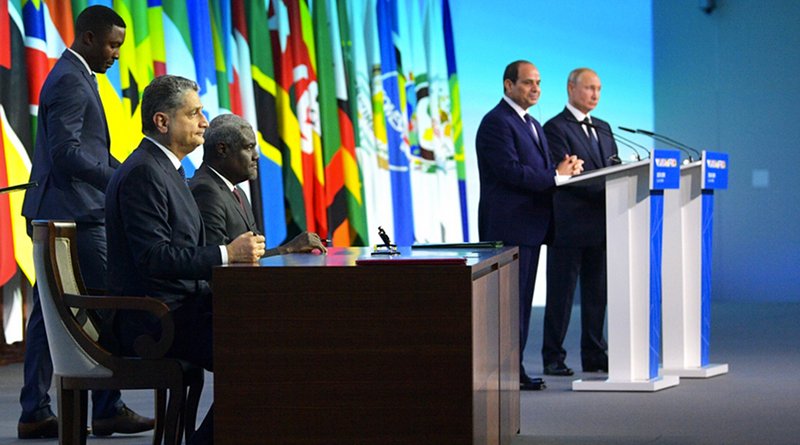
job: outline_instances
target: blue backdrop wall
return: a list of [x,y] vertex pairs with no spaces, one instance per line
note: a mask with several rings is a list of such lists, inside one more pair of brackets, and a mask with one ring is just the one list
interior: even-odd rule
[[800,301],[799,271],[800,253],[800,202],[797,169],[800,144],[796,114],[800,93],[800,83],[795,81],[800,68],[800,25],[800,2],[785,0],[763,2],[755,0],[717,1],[717,8],[708,15],[701,11],[696,0],[653,1],[655,122],[657,130],[697,147],[730,152],[730,189],[717,194],[713,267],[713,299]]

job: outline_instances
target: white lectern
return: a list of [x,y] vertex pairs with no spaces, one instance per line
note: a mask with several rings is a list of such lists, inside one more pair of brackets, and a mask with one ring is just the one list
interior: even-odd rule
[[707,378],[728,372],[728,364],[710,364],[708,357],[710,332],[711,244],[713,224],[713,190],[727,188],[727,155],[704,151],[699,161],[681,167],[680,190],[665,192],[664,204],[663,299],[663,365],[662,374],[691,378]]
[[574,177],[560,186],[583,186],[601,181],[605,182],[608,292],[608,339],[609,371],[608,378],[595,380],[583,379],[574,381],[571,388],[576,391],[655,391],[677,385],[680,379],[676,376],[658,376],[661,327],[661,245],[663,214],[663,189],[678,188],[680,156],[676,150],[654,150],[652,159],[601,169]]

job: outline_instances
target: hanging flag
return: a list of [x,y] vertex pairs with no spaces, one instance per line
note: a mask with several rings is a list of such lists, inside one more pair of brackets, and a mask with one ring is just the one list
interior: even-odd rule
[[408,133],[410,149],[410,174],[413,199],[415,238],[417,242],[434,243],[443,241],[441,226],[439,220],[437,167],[435,162],[433,128],[430,113],[430,106],[426,56],[423,43],[422,20],[418,0],[399,0],[398,8],[399,14],[399,35],[406,44],[403,68],[406,77]]
[[425,25],[424,36],[426,49],[429,86],[430,112],[432,119],[437,180],[436,194],[437,202],[437,219],[444,242],[459,242],[463,240],[460,203],[456,170],[453,134],[453,125],[451,117],[450,93],[447,75],[447,68],[442,27],[443,21],[441,0],[428,0],[425,9]]
[[397,245],[406,246],[413,244],[414,240],[414,231],[409,169],[408,146],[404,136],[407,127],[405,114],[402,107],[394,44],[392,36],[392,25],[394,18],[394,9],[395,3],[391,0],[378,0],[377,7],[377,19],[380,48],[381,71],[384,96],[384,109],[389,156],[389,168],[391,176],[392,197],[394,218],[394,237]]
[[214,66],[217,89],[217,99],[218,107],[217,114],[235,113],[241,116],[241,99],[239,87],[234,76],[234,66],[238,65],[238,53],[234,50],[236,45],[233,41],[231,4],[230,0],[217,0],[211,2],[210,17],[210,29]]
[[[199,0],[162,0],[163,11],[162,20],[164,38],[166,73],[179,76],[196,81],[200,87],[200,91],[208,98],[208,86],[204,90],[198,75],[198,70],[195,65],[195,57],[202,58],[209,56],[203,52],[193,55],[193,38],[187,6],[187,1],[195,2]],[[202,157],[202,150],[196,150],[181,161],[188,177],[193,176],[195,170],[200,164]],[[192,11],[193,22],[196,28],[195,36],[202,40],[198,34],[202,34],[198,18],[199,11]],[[204,106],[205,113],[210,117],[206,101],[201,95],[201,101]],[[201,67],[206,68],[202,73],[208,75],[208,60]],[[215,73],[213,73],[214,81],[215,83]]]
[[451,13],[450,12],[449,0],[443,0],[443,29],[450,93],[451,115],[452,122],[455,160],[458,183],[461,213],[462,233],[464,242],[469,240],[469,224],[467,204],[466,173],[463,133],[463,127],[460,100],[460,93],[457,72]]
[[[349,246],[353,244],[355,231],[350,222],[348,204],[358,205],[361,198],[361,188],[355,158],[352,125],[346,110],[339,107],[347,107],[347,96],[346,83],[341,51],[341,40],[339,34],[338,21],[332,22],[329,18],[326,2],[316,1],[314,5],[313,12],[319,88],[319,100],[323,156],[325,167],[325,191],[328,225],[334,245],[341,246]],[[327,4],[336,7],[335,0]]]
[[269,19],[276,81],[276,106],[278,119],[279,147],[281,153],[287,233],[287,239],[291,239],[302,231],[307,230],[305,200],[303,192],[304,188],[303,162],[300,132],[300,125],[295,107],[293,83],[294,56],[289,47],[290,26],[288,9],[283,1],[276,1],[271,3],[268,15]]
[[166,55],[164,25],[164,10],[162,0],[149,0],[146,2],[147,8],[147,19],[148,23],[151,54],[153,59],[154,77],[158,77],[167,73],[166,68]]
[[[142,90],[153,79],[153,68],[149,44],[147,40],[148,28],[146,20],[146,8],[139,2],[128,0],[114,0],[113,8],[126,23],[125,41],[121,47],[119,60],[104,74],[97,74],[98,88],[108,125],[111,143],[111,154],[120,161],[124,160],[138,144],[141,138],[141,120],[139,106]],[[135,17],[144,17],[144,20],[136,20]]]
[[[371,83],[372,79],[372,68],[368,60],[365,35],[371,24],[366,14],[364,0],[340,2],[340,8],[346,7],[349,20],[349,35],[351,44],[343,47],[352,49],[349,53],[345,50],[345,61],[350,55],[352,62],[352,69],[350,70],[348,90],[356,125],[354,127],[355,150],[363,187],[363,199],[365,210],[365,223],[368,244],[377,244],[381,242],[377,235],[378,217],[378,210],[382,208],[378,195],[379,186],[377,179],[379,173],[378,156],[378,141],[376,137],[373,116]],[[390,202],[382,205],[391,211]],[[393,225],[385,229],[393,234]],[[390,221],[392,217],[390,213],[384,220]],[[387,193],[387,200],[390,200],[390,193]],[[340,20],[344,13],[340,12]]]
[[[284,164],[291,167],[286,188],[287,198],[297,201],[293,193],[295,177],[302,187],[305,216],[305,230],[318,233],[323,239],[328,236],[321,140],[315,46],[313,41],[312,20],[305,0],[285,0],[277,4],[283,11],[276,12],[281,25],[287,26],[280,30],[280,41],[283,49],[280,67],[280,80],[290,104],[278,103],[282,115],[286,105],[291,105],[292,114],[281,124],[282,136],[290,149],[284,153]],[[295,119],[291,116],[296,117],[297,129],[299,133],[299,142],[294,134]],[[291,214],[296,219],[296,214],[293,208]]]
[[[72,16],[70,10],[66,9],[56,16],[70,25],[57,28],[47,2],[28,0],[22,2],[22,16],[24,25],[26,52],[26,65],[28,76],[28,97],[32,119],[32,131],[35,132],[39,101],[39,93],[49,72],[68,45],[72,43],[74,37],[71,25]],[[65,2],[63,1],[53,3],[59,7]],[[66,5],[70,5],[67,0]]]
[[315,1],[312,12],[312,21],[316,59],[316,66],[318,86],[319,119],[320,125],[321,143],[324,171],[324,201],[327,225],[330,229],[334,245],[346,246],[350,244],[347,216],[347,204],[344,200],[343,188],[344,184],[344,173],[341,155],[342,142],[339,128],[336,83],[334,76],[334,67],[331,31],[325,1]]
[[[33,143],[29,112],[29,96],[18,92],[27,90],[28,84],[22,15],[17,2],[0,1],[0,187],[25,183],[29,180],[31,165],[30,161]],[[22,203],[24,198],[24,192],[15,192],[8,194],[0,195],[0,286],[4,285],[15,272],[18,267],[32,284],[35,280],[35,276],[32,257],[32,245],[26,231],[26,223],[21,214]]]
[[273,61],[266,9],[263,0],[235,0],[233,4],[234,14],[234,28],[240,52],[240,83],[242,91],[242,105],[243,115],[251,124],[255,130],[260,150],[258,187],[254,187],[254,208],[262,219],[267,247],[272,248],[285,242],[287,234],[284,200],[281,156],[276,107],[276,84],[274,76]]
[[[332,0],[329,4],[328,16],[331,17],[331,26],[334,55],[334,75],[336,82],[336,92],[338,107],[338,115],[342,146],[341,154],[344,173],[345,198],[347,202],[347,210],[349,225],[349,246],[363,246],[368,244],[368,230],[364,205],[364,189],[355,149],[356,143],[354,119],[357,114],[354,99],[355,95],[354,70],[352,51],[352,41],[350,37],[350,27],[345,1]],[[337,235],[334,231],[334,241]]]

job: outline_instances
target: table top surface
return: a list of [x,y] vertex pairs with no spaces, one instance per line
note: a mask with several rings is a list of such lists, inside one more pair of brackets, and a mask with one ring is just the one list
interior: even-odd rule
[[278,255],[261,259],[259,263],[247,264],[233,264],[222,267],[351,267],[371,267],[362,265],[356,265],[356,261],[360,259],[364,260],[385,259],[392,263],[409,265],[421,260],[431,260],[428,264],[435,264],[437,259],[442,259],[442,265],[454,266],[449,260],[461,258],[465,259],[465,263],[457,266],[466,267],[472,267],[498,256],[511,258],[517,251],[517,246],[505,246],[507,247],[491,248],[482,247],[476,248],[465,247],[453,248],[436,248],[398,247],[399,255],[372,255],[373,247],[330,247],[327,254],[313,253]]

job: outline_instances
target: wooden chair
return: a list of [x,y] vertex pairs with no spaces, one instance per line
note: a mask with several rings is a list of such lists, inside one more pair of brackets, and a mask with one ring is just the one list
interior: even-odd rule
[[[158,300],[146,297],[90,296],[84,285],[79,267],[76,245],[76,227],[74,222],[33,221],[34,260],[41,305],[57,384],[60,444],[86,444],[87,406],[87,390],[120,389],[154,389],[156,421],[153,444],[180,444],[184,431],[188,438],[194,431],[197,410],[203,385],[203,369],[177,359],[163,358],[173,341],[173,322],[167,306]],[[139,357],[125,357],[113,354],[98,343],[100,320],[95,311],[124,310],[149,311],[161,321],[162,334],[158,340],[144,335],[136,339],[134,348]]]

